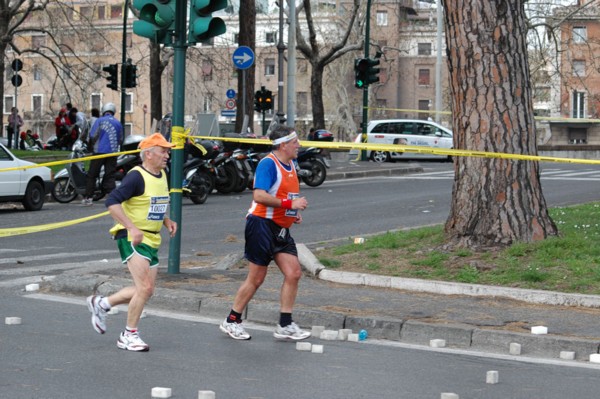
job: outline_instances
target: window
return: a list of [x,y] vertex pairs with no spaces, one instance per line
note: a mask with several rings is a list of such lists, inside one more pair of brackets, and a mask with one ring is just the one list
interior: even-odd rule
[[42,74],[41,69],[39,65],[34,65],[33,68],[33,77],[34,81],[40,81],[42,78]]
[[264,65],[265,71],[265,76],[270,75],[275,75],[275,60],[272,58],[267,58],[265,61],[265,67]]
[[432,44],[430,43],[418,43],[418,55],[426,56],[430,56],[432,53]]
[[202,63],[202,69],[201,67],[203,81],[212,81],[213,79],[213,67],[210,61],[206,60],[205,59]]
[[298,59],[297,62],[297,69],[299,73],[307,73],[308,67],[308,61],[305,59]]
[[387,11],[377,11],[376,16],[376,22],[377,26],[388,26],[388,15]]
[[10,95],[5,95],[4,98],[4,108],[3,110],[4,114],[10,114],[10,111],[11,109],[14,105],[14,96]]
[[125,123],[124,126],[124,135],[125,137],[131,135],[133,130],[133,124],[131,123]]
[[[429,111],[431,103],[431,100],[419,100],[418,103],[418,109],[420,110]],[[419,113],[418,117],[421,119],[425,119],[430,115],[428,111],[427,113]]]
[[128,113],[132,113],[133,111],[133,94],[131,93],[126,93],[125,98],[125,112]]
[[568,136],[569,144],[587,144],[587,129],[583,128],[569,128],[568,132]]
[[586,65],[584,60],[574,60],[573,63],[573,74],[574,76],[583,77],[585,76],[585,73]]
[[387,103],[387,99],[378,99],[376,100],[377,108],[375,111],[376,115],[380,116],[384,116],[386,113]]
[[277,39],[277,33],[273,32],[267,32],[266,35],[266,43],[276,43]]
[[32,36],[32,48],[36,50],[38,50],[46,45],[46,36],[44,35],[36,35]]
[[296,93],[296,112],[298,116],[306,116],[308,112],[308,93],[304,91],[300,91]]
[[576,26],[574,27],[573,28],[573,43],[585,43],[587,40],[587,30],[585,26]]
[[585,93],[583,92],[573,91],[572,104],[572,118],[585,118]]
[[419,69],[418,72],[418,84],[421,85],[430,85],[430,69]]
[[101,109],[101,103],[102,97],[100,93],[92,93],[90,97],[90,107],[91,109],[95,108],[99,110]]
[[115,18],[121,18],[122,16],[122,8],[124,8],[120,5],[112,5],[110,8],[110,14],[111,12],[110,18],[114,19]]
[[32,110],[34,114],[35,117],[38,118],[40,117],[42,113],[43,103],[43,96],[40,94],[33,94],[32,97]]
[[82,20],[89,20],[93,18],[94,17],[93,13],[94,11],[93,7],[89,6],[81,6],[79,12],[80,10],[80,16]]
[[203,110],[206,114],[207,113],[211,112],[211,99],[209,96],[205,96],[207,97],[204,97],[203,106]]
[[239,33],[234,33],[234,43],[239,44]]
[[98,6],[97,11],[98,9],[97,17],[98,19],[103,20],[105,19],[106,15],[106,10],[105,6]]

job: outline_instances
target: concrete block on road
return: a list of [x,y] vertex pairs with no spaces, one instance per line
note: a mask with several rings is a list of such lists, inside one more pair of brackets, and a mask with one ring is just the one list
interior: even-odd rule
[[296,349],[299,351],[311,351],[312,347],[312,344],[309,342],[297,342],[296,345]]
[[434,339],[430,340],[429,346],[435,348],[442,348],[446,347],[446,341],[442,339]]
[[594,353],[589,356],[589,361],[592,363],[600,363],[600,354],[596,353]]
[[459,399],[459,395],[458,395],[454,393],[441,393],[441,399]]
[[324,349],[323,345],[313,345],[310,352],[320,354],[324,353]]
[[499,381],[499,375],[498,371],[494,370],[489,370],[491,371],[487,371],[486,376],[486,383],[489,384],[497,384]]
[[400,340],[406,342],[427,345],[431,339],[444,339],[448,346],[467,348],[471,346],[471,336],[474,328],[472,327],[455,324],[432,324],[410,320],[403,323],[400,333]]
[[352,329],[339,329],[338,332],[337,339],[340,340],[344,341],[348,340],[348,335],[352,333]]
[[320,334],[319,338],[323,340],[337,340],[338,332],[334,330],[325,330]]
[[152,398],[169,398],[172,396],[172,392],[171,388],[163,387],[154,387],[151,392]]
[[355,333],[353,333],[348,335],[348,341],[351,342],[358,342],[360,341],[359,336],[359,334]]
[[32,292],[39,291],[40,287],[39,284],[35,283],[31,283],[33,284],[27,284],[25,288],[26,292]]
[[531,332],[532,334],[543,335],[548,333],[548,328],[545,326],[535,326],[531,327]]
[[507,347],[518,339],[522,349],[521,354],[529,356],[546,357],[557,358],[561,351],[573,351],[577,353],[576,358],[583,360],[587,360],[588,353],[598,353],[598,341],[575,338],[568,338],[549,335],[534,335],[527,333],[519,333],[508,331],[491,330],[475,329],[473,332],[471,348],[474,349],[488,352],[505,353]]
[[522,349],[521,344],[512,342],[514,343],[510,343],[509,347],[509,351],[510,355],[521,355],[521,351]]
[[400,334],[403,323],[403,320],[379,317],[381,318],[360,317],[356,316],[347,316],[345,324],[345,328],[355,331],[359,331],[363,329],[367,330],[370,338],[381,339],[385,339],[397,341],[400,340]]
[[5,320],[5,324],[8,325],[19,325],[22,323],[22,319],[19,317],[6,317]]
[[316,337],[320,337],[320,334],[325,330],[325,326],[312,326],[311,331],[311,336]]
[[575,352],[569,351],[561,351],[559,357],[564,360],[574,360],[576,355]]
[[198,392],[198,399],[216,399],[216,395],[214,391],[211,391],[203,390]]

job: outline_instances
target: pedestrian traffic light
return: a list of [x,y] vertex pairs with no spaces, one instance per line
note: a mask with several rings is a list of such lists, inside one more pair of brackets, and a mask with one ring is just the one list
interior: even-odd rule
[[172,35],[169,33],[175,31],[175,8],[176,0],[133,0],[133,7],[139,11],[139,20],[133,22],[133,32],[138,35],[149,39],[154,43],[159,43],[167,45],[172,45]]
[[188,42],[191,44],[204,41],[214,37],[225,33],[226,29],[225,22],[220,18],[211,16],[213,12],[226,8],[228,4],[227,0],[191,0],[189,14],[189,27]]
[[367,73],[369,66],[369,60],[365,59],[357,58],[354,65],[355,77],[355,88],[364,88],[367,84]]
[[367,59],[368,63],[366,82],[367,86],[368,85],[372,83],[376,83],[380,81],[379,76],[380,68],[376,68],[376,66],[380,64],[380,60],[376,58],[374,59]]
[[106,78],[109,83],[105,86],[113,90],[118,90],[118,64],[111,64],[106,66],[105,66],[101,69],[105,72],[108,72],[109,74]]
[[137,66],[129,63],[125,64],[125,87],[128,88],[135,88],[137,85]]

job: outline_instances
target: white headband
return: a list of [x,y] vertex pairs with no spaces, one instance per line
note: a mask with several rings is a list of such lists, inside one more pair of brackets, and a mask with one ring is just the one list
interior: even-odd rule
[[294,130],[293,132],[286,136],[278,138],[271,143],[274,145],[279,145],[279,144],[288,142],[296,138],[297,136],[296,132]]

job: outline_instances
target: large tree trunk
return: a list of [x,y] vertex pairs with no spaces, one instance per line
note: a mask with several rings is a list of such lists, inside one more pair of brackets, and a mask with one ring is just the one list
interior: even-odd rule
[[325,117],[323,99],[323,66],[317,64],[313,64],[311,74],[311,101],[312,105],[313,127],[318,130],[326,128],[325,123]]
[[155,120],[160,121],[162,118],[162,88],[161,79],[164,68],[161,64],[161,51],[160,44],[155,44],[149,41],[150,51],[150,98],[151,120]]
[[[248,126],[253,130],[254,122],[254,104],[255,66],[244,70],[238,69],[238,86],[237,107],[235,128],[237,132],[241,132],[243,123],[244,114],[249,116]],[[240,2],[239,17],[240,24],[239,29],[239,45],[248,47],[255,51],[256,37],[256,8],[254,0],[246,0]],[[242,77],[245,72],[245,110],[243,106],[244,81]]]
[[[526,25],[523,0],[444,0],[448,56],[453,113],[454,144],[457,149],[536,155],[535,127],[527,56]],[[557,234],[557,228],[549,216],[540,183],[538,162],[494,158],[456,157],[455,162],[455,176],[450,214],[445,226],[450,246],[465,246],[473,248],[500,247],[517,241],[528,242],[544,239]]]

